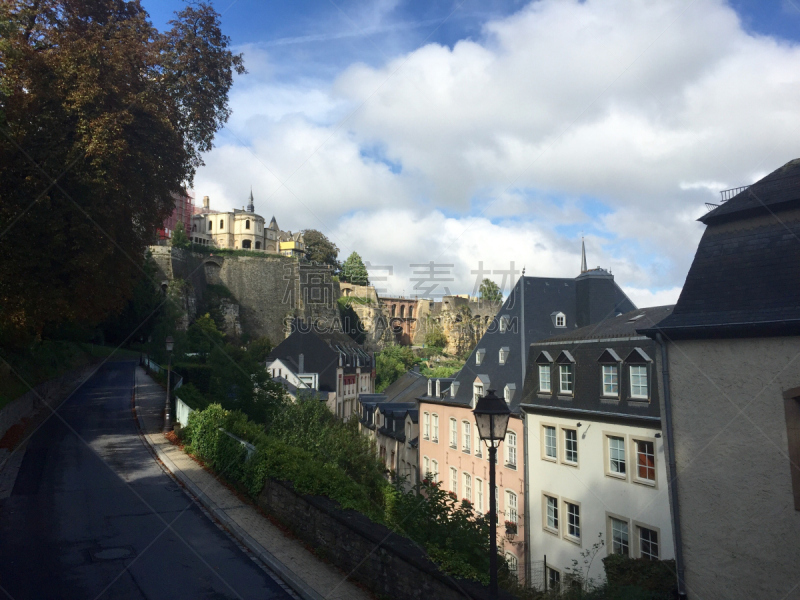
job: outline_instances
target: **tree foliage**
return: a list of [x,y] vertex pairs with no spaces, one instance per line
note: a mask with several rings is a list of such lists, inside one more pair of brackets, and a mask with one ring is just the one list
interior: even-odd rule
[[241,59],[230,52],[228,38],[221,33],[218,14],[205,2],[186,6],[170,24],[170,31],[159,34],[137,0],[13,0],[0,3],[0,198],[0,322],[6,328],[39,335],[46,324],[79,320],[98,322],[122,308],[139,280],[145,249],[174,206],[174,199],[192,180],[202,154],[212,147],[213,136],[229,117],[228,94],[234,72],[244,72]]
[[447,347],[447,338],[441,327],[436,324],[431,322],[425,335],[424,342],[426,346],[431,347],[439,348],[441,349]]
[[479,289],[480,297],[482,301],[494,304],[501,303],[503,299],[502,293],[498,285],[493,281],[489,279],[483,279]]
[[305,247],[305,256],[309,261],[321,264],[326,264],[331,266],[338,270],[340,267],[338,260],[338,247],[319,231],[314,229],[303,230],[303,236]]
[[387,347],[382,351],[376,355],[376,391],[381,392],[392,383],[398,379],[419,361],[411,348],[407,346],[393,345]]
[[340,279],[342,281],[358,285],[369,285],[369,281],[368,272],[359,254],[353,251],[343,264]]
[[176,226],[170,241],[172,247],[177,248],[184,249],[188,249],[190,245],[190,241],[186,233],[185,228],[183,222],[179,222]]

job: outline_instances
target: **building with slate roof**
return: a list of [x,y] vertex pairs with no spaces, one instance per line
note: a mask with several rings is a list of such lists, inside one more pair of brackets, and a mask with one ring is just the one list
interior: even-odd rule
[[359,394],[360,429],[375,441],[380,457],[384,462],[388,472],[404,478],[407,490],[413,487],[419,482],[420,476],[418,466],[418,441],[419,433],[417,396],[424,393],[428,380],[419,373],[418,366],[403,375],[380,394],[370,393]]
[[[431,470],[446,489],[473,502],[477,510],[488,511],[488,457],[479,440],[471,411],[477,398],[492,389],[505,398],[512,412],[506,441],[502,445],[497,474],[497,490],[500,531],[498,544],[521,581],[529,571],[530,557],[527,531],[529,522],[524,513],[525,486],[523,463],[523,424],[520,403],[527,368],[528,348],[531,343],[611,318],[636,308],[615,282],[612,274],[602,268],[586,269],[584,252],[582,272],[574,279],[521,276],[462,368],[448,384],[446,393],[429,393],[419,398],[423,432],[420,438],[420,459],[424,469],[426,459],[431,465]],[[431,418],[431,432],[426,440],[425,429],[426,413]]]
[[669,318],[641,330],[661,344],[659,350],[666,357],[665,390],[662,409],[668,448],[674,448],[675,469],[670,472],[672,512],[676,519],[675,536],[679,574],[685,575],[682,591],[692,598],[799,598],[800,540],[800,349],[800,159],[792,161],[750,186],[722,197],[733,196],[700,219],[706,227],[677,304]]
[[663,493],[668,479],[661,423],[660,400],[663,394],[658,377],[660,361],[656,342],[637,332],[637,328],[653,326],[671,314],[673,306],[634,310],[530,345],[526,377],[520,404],[524,414],[527,442],[524,462],[528,484],[525,512],[530,518],[530,541],[535,561],[547,556],[548,589],[556,588],[564,579],[582,549],[591,548],[601,533],[606,545],[600,548],[588,577],[603,577],[603,557],[612,552],[652,560],[674,559],[674,546],[668,494]]
[[298,388],[303,384],[320,393],[329,407],[336,415],[345,420],[357,413],[357,394],[374,392],[375,376],[374,355],[367,351],[346,334],[297,319],[293,322],[291,334],[273,349],[266,360],[266,368],[273,377],[286,380]]

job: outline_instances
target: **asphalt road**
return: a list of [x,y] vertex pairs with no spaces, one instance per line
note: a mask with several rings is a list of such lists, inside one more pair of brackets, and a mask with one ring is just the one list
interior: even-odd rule
[[0,598],[25,599],[220,599],[235,598],[282,599],[293,597],[192,503],[179,486],[162,471],[138,435],[131,407],[134,362],[107,363],[35,433],[29,442],[10,497],[0,501]]

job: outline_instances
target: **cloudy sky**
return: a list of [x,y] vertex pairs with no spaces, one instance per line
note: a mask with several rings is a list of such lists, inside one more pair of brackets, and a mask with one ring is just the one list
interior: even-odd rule
[[[341,260],[355,250],[368,262],[378,287],[395,294],[473,293],[478,269],[503,284],[503,271],[525,267],[528,275],[574,277],[579,270],[581,236],[585,237],[589,265],[606,267],[640,307],[676,301],[704,227],[695,220],[706,211],[704,203],[718,201],[720,190],[749,184],[800,154],[800,1],[698,0],[541,0],[528,3],[511,0],[344,1],[340,0],[218,0],[215,4],[236,51],[243,52],[248,74],[237,78],[231,92],[233,115],[195,179],[195,196],[210,196],[213,208],[243,207],[252,184],[257,212],[268,218],[274,215],[283,229],[319,229],[339,246]],[[157,27],[164,28],[179,0],[143,0]],[[438,285],[430,282],[430,262],[436,265]]]

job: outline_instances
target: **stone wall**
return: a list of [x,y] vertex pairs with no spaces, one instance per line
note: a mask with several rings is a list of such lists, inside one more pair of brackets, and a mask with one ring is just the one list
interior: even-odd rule
[[[489,598],[488,589],[476,583],[455,579],[443,574],[412,541],[394,533],[384,526],[373,522],[356,511],[340,509],[337,503],[325,497],[302,496],[294,492],[291,483],[268,481],[258,500],[259,506],[284,524],[303,541],[346,573],[352,573],[348,578],[364,585],[378,597],[402,600],[462,600],[466,599],[483,600]],[[501,591],[499,597],[504,600],[511,600],[511,596]]]
[[412,341],[416,345],[423,345],[426,334],[431,327],[440,327],[448,341],[444,351],[448,354],[460,355],[469,351],[475,346],[486,331],[500,308],[501,304],[492,304],[475,299],[458,296],[444,296],[441,301],[420,300],[418,304],[418,320]]

